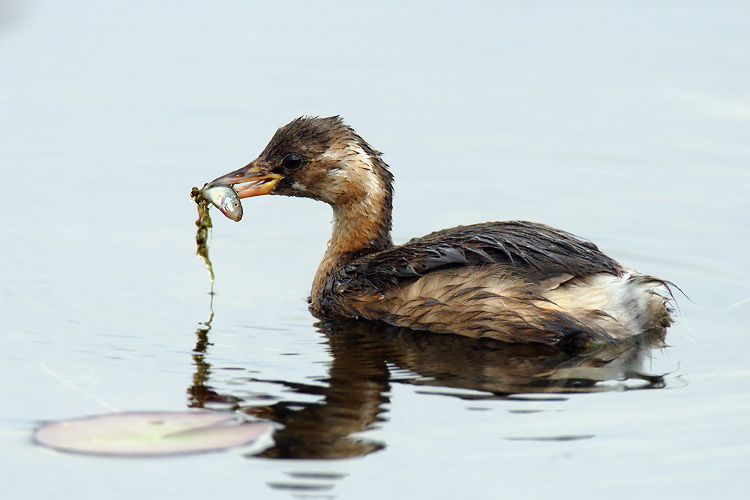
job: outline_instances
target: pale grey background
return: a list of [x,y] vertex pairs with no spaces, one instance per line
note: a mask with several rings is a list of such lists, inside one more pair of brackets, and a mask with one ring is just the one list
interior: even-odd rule
[[[0,489],[3,498],[290,498],[266,485],[297,469],[348,473],[328,494],[343,498],[747,498],[750,466],[750,371],[748,367],[750,163],[750,6],[744,2],[250,2],[26,1],[0,2],[0,291],[2,406],[0,410]],[[277,127],[302,114],[341,115],[385,157],[397,178],[393,237],[399,242],[445,227],[489,220],[520,219],[544,222],[589,238],[624,264],[676,282],[691,298],[678,297],[682,315],[648,368],[667,375],[666,389],[578,395],[557,403],[486,402],[487,412],[467,411],[464,400],[419,394],[408,386],[394,385],[386,424],[366,436],[387,443],[386,450],[360,459],[295,463],[245,459],[237,452],[157,460],[108,460],[59,454],[32,446],[29,436],[36,422],[123,410],[179,410],[185,408],[196,328],[208,313],[207,279],[194,251],[195,208],[188,196],[189,188],[243,165],[260,151]],[[304,301],[329,234],[330,208],[310,201],[268,197],[246,201],[242,223],[216,218],[211,251],[217,277],[210,361],[214,367],[251,367],[265,378],[304,381],[325,374],[329,356]],[[569,442],[506,441],[504,437],[595,433],[595,439]],[[509,413],[517,408],[548,410],[540,413]]]

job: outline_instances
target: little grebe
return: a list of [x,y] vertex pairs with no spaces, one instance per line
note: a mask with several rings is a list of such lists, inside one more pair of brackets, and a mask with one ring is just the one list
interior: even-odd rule
[[559,344],[614,340],[670,325],[670,294],[667,282],[629,270],[599,251],[594,244],[545,225],[519,221],[486,223],[445,229],[394,247],[391,237],[392,187],[393,177],[380,155],[338,116],[325,118],[301,117],[278,130],[259,157],[244,167],[212,181],[208,186],[233,186],[240,198],[269,194],[311,198],[331,204],[334,214],[332,238],[313,282],[309,303],[314,316],[329,318],[359,318],[382,321],[396,326],[512,342]]

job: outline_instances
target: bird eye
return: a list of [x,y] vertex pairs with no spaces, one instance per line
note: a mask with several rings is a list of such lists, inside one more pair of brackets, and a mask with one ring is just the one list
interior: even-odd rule
[[285,156],[282,161],[282,167],[286,170],[296,170],[300,168],[303,164],[303,160],[301,156],[295,153],[290,153]]

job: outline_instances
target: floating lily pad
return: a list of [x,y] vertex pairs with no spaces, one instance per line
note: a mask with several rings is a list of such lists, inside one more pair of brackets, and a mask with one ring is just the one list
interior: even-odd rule
[[61,451],[77,453],[119,456],[152,456],[206,452],[247,445],[265,437],[270,437],[273,428],[268,424],[248,422],[233,414],[204,411],[164,412],[119,413],[45,424],[35,431],[34,438],[38,444]]

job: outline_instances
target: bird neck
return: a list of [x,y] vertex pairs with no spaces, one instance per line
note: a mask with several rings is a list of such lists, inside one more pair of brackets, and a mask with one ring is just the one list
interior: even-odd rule
[[393,246],[391,235],[391,205],[385,207],[381,200],[372,200],[368,199],[363,202],[342,206],[333,206],[334,215],[332,236],[329,242],[323,261],[347,261],[360,256],[384,250]]
[[322,312],[325,308],[322,303],[326,285],[338,270],[356,258],[393,247],[391,235],[392,219],[392,196],[391,177],[381,159],[375,159],[383,165],[374,165],[375,168],[367,169],[363,175],[369,175],[367,182],[358,182],[349,171],[352,186],[366,186],[355,196],[348,196],[342,203],[331,203],[334,215],[332,235],[314,280],[311,293],[311,307],[318,312]]

